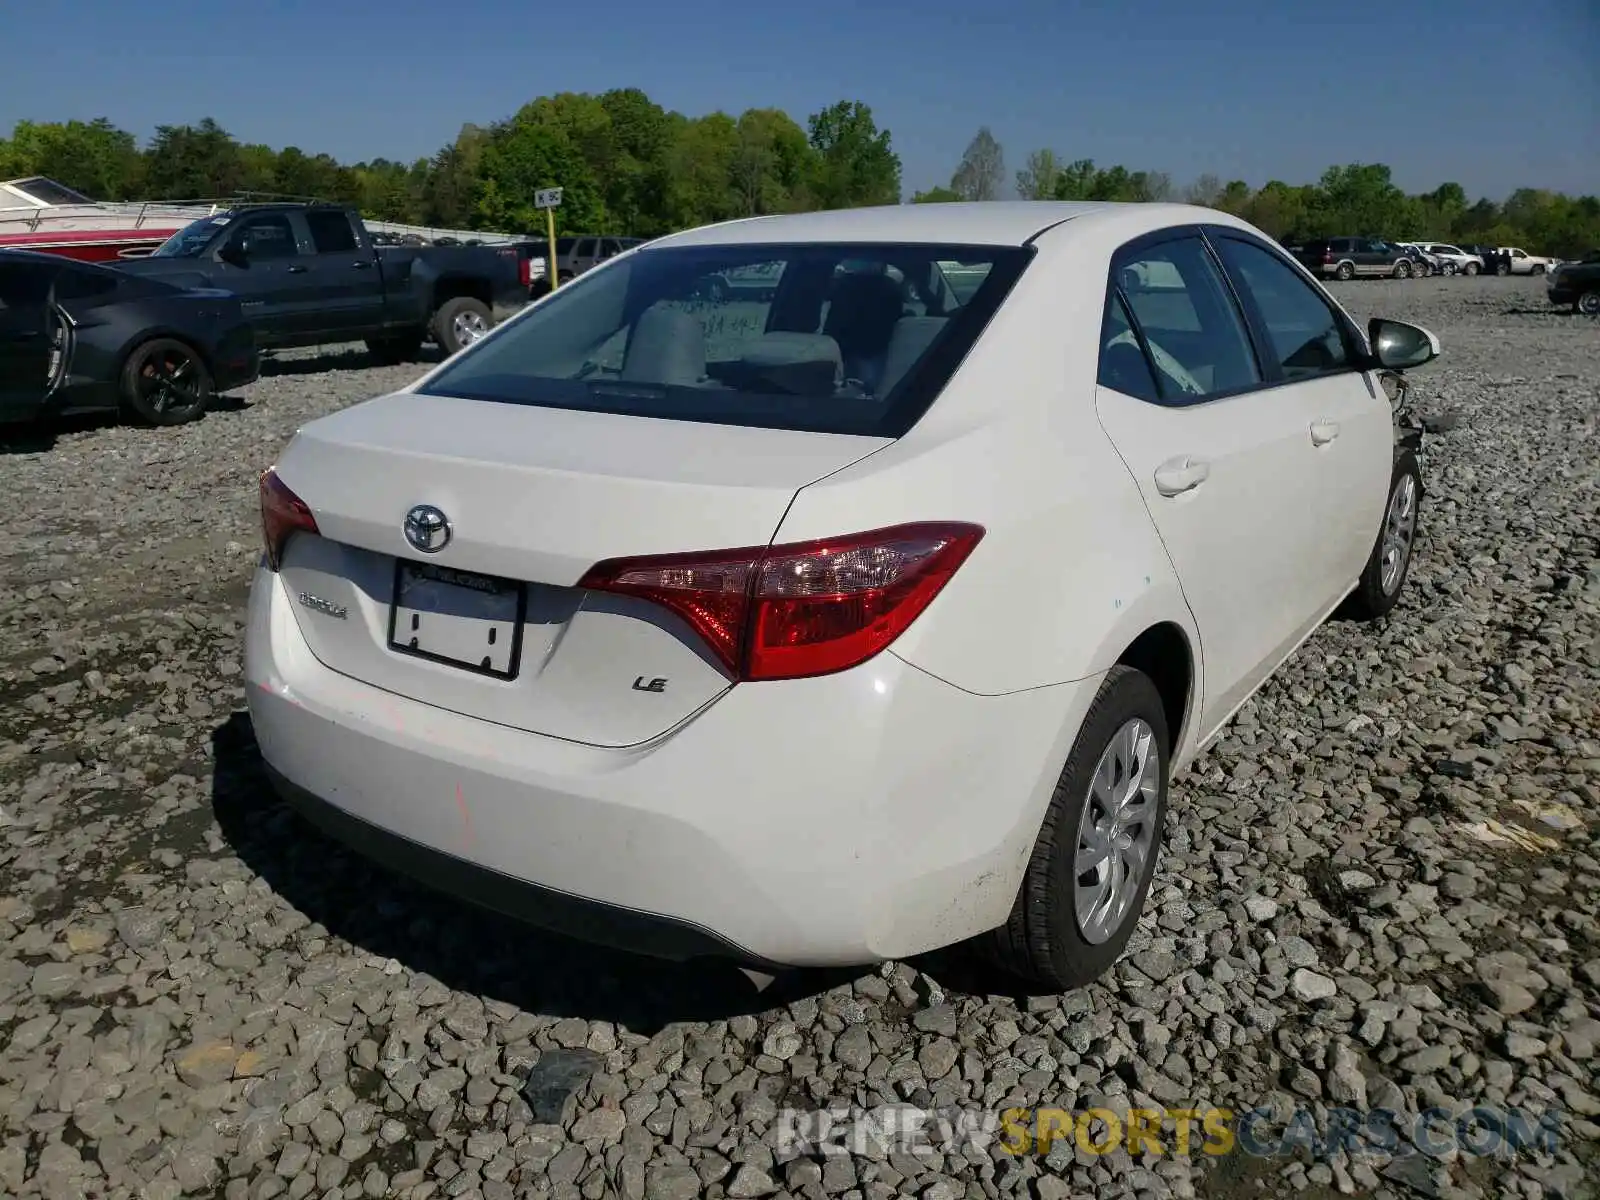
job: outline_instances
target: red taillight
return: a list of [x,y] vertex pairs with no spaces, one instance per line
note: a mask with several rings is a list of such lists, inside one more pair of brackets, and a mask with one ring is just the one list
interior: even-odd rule
[[693,627],[737,679],[748,681],[795,678],[832,673],[858,665],[890,645],[934,599],[984,535],[979,526],[956,523],[919,523],[811,542],[728,551],[614,559],[595,565],[580,582],[579,587],[642,597],[671,610]]
[[296,532],[319,533],[318,526],[308,506],[269,468],[260,477],[260,502],[264,547],[270,569],[275,572],[279,569],[283,549],[289,537]]
[[1322,261],[1325,263],[1331,263],[1335,261],[1335,256],[1331,250],[1325,250]]
[[519,261],[519,279],[522,287],[526,288],[531,286],[531,259],[522,257]]

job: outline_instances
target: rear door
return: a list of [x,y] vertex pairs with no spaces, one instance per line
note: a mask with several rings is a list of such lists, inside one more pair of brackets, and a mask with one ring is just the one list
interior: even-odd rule
[[374,250],[365,244],[349,212],[337,209],[309,209],[294,218],[304,226],[304,237],[312,251],[308,265],[318,293],[317,303],[304,312],[305,332],[326,334],[332,339],[348,338],[353,340],[382,328],[384,313],[384,289]]
[[1227,717],[1259,683],[1316,618],[1323,588],[1311,566],[1318,555],[1323,513],[1316,500],[1310,427],[1318,409],[1317,398],[1274,386],[1256,356],[1245,319],[1200,229],[1186,226],[1130,242],[1114,257],[1097,398],[1098,418],[1139,486],[1168,553],[1200,632],[1206,672],[1201,722],[1207,732]]
[[40,410],[49,394],[53,379],[63,373],[53,356],[58,349],[53,343],[54,325],[50,312],[51,285],[55,272],[46,264],[0,259],[0,422],[31,418]]

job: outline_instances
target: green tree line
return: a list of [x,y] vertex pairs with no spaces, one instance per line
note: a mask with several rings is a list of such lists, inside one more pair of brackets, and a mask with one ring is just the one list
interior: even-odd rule
[[[1403,241],[1424,240],[1518,246],[1529,251],[1573,258],[1600,247],[1600,199],[1593,195],[1574,197],[1546,189],[1518,188],[1502,203],[1484,197],[1472,202],[1459,182],[1446,182],[1423,194],[1408,194],[1395,183],[1388,165],[1356,163],[1329,167],[1315,184],[1294,185],[1275,179],[1256,189],[1241,179],[1224,182],[1216,175],[1203,175],[1180,190],[1165,172],[1098,165],[1089,158],[1068,161],[1048,148],[1031,152],[1012,180],[1016,195],[1025,199],[1092,200],[1143,202],[1183,201],[1217,208],[1240,216],[1284,242],[1327,236],[1371,236]],[[1004,193],[1006,170],[1003,149],[986,126],[973,137],[947,185],[914,194],[911,201],[919,203],[997,199]]]
[[[879,129],[869,105],[845,99],[809,116],[803,127],[780,109],[764,108],[691,117],[662,108],[637,88],[598,94],[564,93],[536,98],[507,119],[485,126],[470,124],[436,154],[410,162],[376,159],[346,165],[325,154],[241,142],[209,117],[194,125],[161,125],[145,145],[110,121],[20,122],[0,144],[0,179],[41,173],[99,200],[189,200],[251,193],[316,197],[356,205],[369,218],[449,228],[541,232],[542,216],[531,207],[535,190],[554,185],[566,189],[557,220],[562,231],[645,236],[741,216],[901,202],[903,169],[888,129]],[[1186,200],[1234,212],[1285,241],[1333,234],[1517,245],[1532,251],[1573,257],[1600,246],[1600,199],[1532,188],[1515,189],[1504,201],[1469,197],[1459,183],[1447,182],[1426,193],[1409,194],[1394,183],[1388,165],[1355,163],[1330,167],[1316,183],[1268,182],[1261,187],[1205,174],[1180,189],[1165,172],[1065,158],[1050,149],[1033,150],[1009,179],[1002,147],[986,127],[970,143],[946,186],[916,193],[911,202],[1009,199]]]

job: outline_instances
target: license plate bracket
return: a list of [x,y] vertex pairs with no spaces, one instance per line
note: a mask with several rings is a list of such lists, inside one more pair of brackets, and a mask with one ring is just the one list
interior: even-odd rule
[[399,559],[396,563],[388,633],[389,650],[495,679],[513,680],[519,671],[523,626],[526,613],[526,588],[517,582],[477,573]]

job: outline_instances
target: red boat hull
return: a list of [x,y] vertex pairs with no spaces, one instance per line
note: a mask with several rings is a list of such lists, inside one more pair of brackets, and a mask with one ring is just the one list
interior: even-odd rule
[[170,228],[144,228],[124,230],[93,230],[38,232],[15,234],[0,234],[0,249],[27,250],[60,255],[82,261],[112,263],[123,259],[147,256],[181,228],[176,225]]

